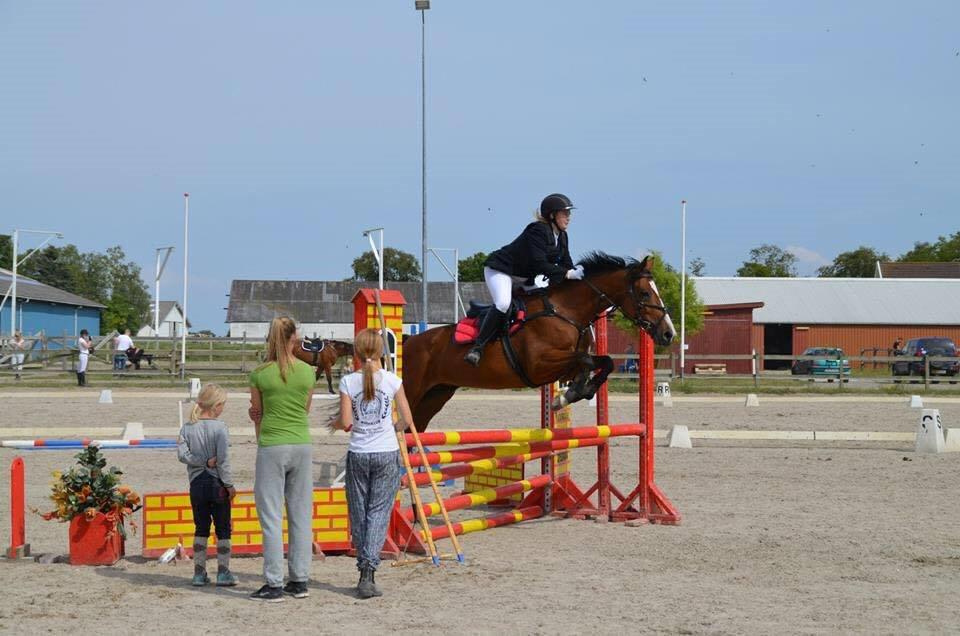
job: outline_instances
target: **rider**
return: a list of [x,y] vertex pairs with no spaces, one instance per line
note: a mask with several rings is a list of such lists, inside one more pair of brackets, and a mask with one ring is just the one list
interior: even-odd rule
[[537,220],[529,224],[513,242],[493,252],[484,263],[484,277],[493,300],[493,305],[484,316],[476,341],[464,358],[470,365],[479,366],[483,347],[496,336],[507,317],[512,297],[513,285],[532,284],[536,276],[545,275],[551,283],[565,279],[581,280],[584,276],[582,267],[574,267],[569,253],[567,231],[574,207],[569,197],[555,192],[544,198],[540,204]]

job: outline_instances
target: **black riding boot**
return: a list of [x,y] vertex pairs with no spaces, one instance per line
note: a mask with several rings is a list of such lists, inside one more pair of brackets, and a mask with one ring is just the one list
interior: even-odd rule
[[77,373],[76,371],[77,382],[77,386],[83,386],[83,373],[78,371]]
[[475,367],[479,366],[484,346],[497,336],[500,330],[501,325],[505,322],[507,315],[499,310],[493,305],[484,316],[476,341],[464,358],[468,363]]
[[86,373],[87,372],[83,372],[79,374],[80,376],[80,385],[83,386],[87,386]]

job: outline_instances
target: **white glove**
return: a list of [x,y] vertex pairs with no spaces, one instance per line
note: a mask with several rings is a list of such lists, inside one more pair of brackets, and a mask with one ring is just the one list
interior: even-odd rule
[[584,271],[582,265],[579,265],[575,268],[567,271],[565,277],[570,280],[582,280],[584,276]]
[[539,274],[534,279],[534,288],[545,288],[549,286],[549,279],[545,275]]

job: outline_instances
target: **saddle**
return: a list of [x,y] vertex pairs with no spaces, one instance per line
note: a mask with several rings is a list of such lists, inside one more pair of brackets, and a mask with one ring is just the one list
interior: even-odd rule
[[302,350],[316,354],[320,353],[325,348],[326,342],[321,338],[308,338],[304,337],[301,342],[301,346]]
[[[474,342],[479,333],[479,328],[484,316],[494,305],[490,303],[485,304],[470,300],[466,316],[458,322],[454,331],[454,341],[459,344],[470,344]],[[514,297],[507,313],[507,334],[512,335],[522,327],[526,317],[526,306],[522,299]]]

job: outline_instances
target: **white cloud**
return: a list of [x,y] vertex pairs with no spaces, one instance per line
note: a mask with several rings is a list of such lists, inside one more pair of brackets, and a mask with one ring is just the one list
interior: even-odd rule
[[795,255],[800,263],[817,266],[829,265],[833,261],[827,258],[815,251],[801,246],[786,246],[785,250]]

